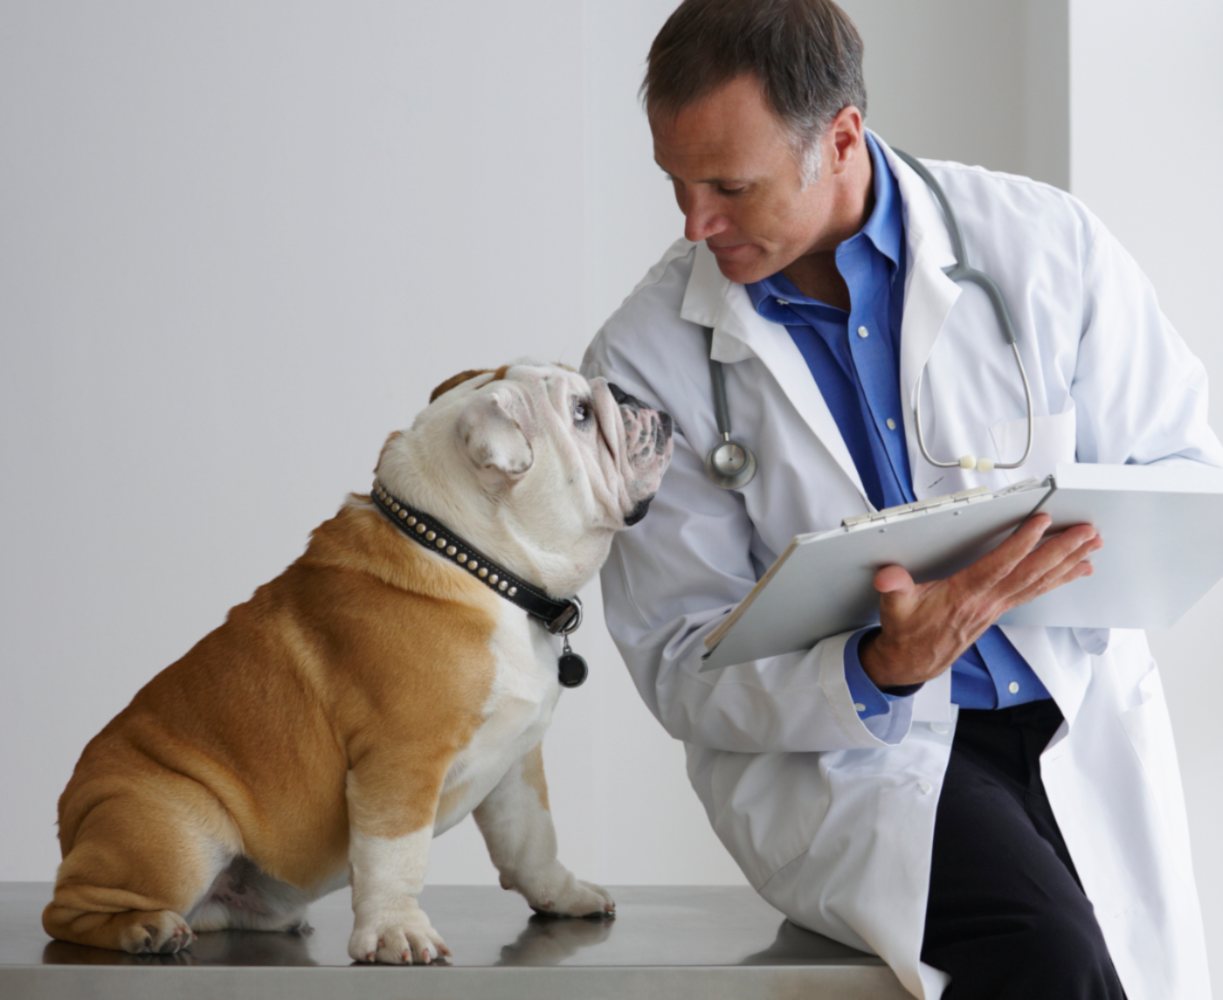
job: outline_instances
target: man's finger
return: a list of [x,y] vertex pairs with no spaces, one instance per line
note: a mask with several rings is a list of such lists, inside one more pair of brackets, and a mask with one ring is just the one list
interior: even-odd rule
[[1077,549],[1053,571],[1033,581],[1026,587],[1013,594],[1009,600],[1009,607],[1015,607],[1028,602],[1052,590],[1092,573],[1094,569],[1090,561],[1091,554],[1103,545],[1098,536],[1094,536],[1091,540]]
[[1061,584],[1066,573],[1085,560],[1103,544],[1097,533],[1091,525],[1077,525],[1046,540],[1015,567],[1012,572],[999,583],[997,596],[1012,607],[1027,599],[1023,595],[1038,587],[1043,592]]
[[958,573],[969,592],[981,592],[991,589],[1013,572],[1016,567],[1036,549],[1053,520],[1046,514],[1037,514],[1027,519],[1004,541],[993,550]]

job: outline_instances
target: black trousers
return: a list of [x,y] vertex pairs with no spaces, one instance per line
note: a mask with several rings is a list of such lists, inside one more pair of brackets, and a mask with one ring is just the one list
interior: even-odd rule
[[1063,719],[1052,700],[995,711],[961,710],[937,813],[922,959],[952,976],[944,1000],[1122,1000],[1124,993],[1048,802],[1040,774],[1038,757]]

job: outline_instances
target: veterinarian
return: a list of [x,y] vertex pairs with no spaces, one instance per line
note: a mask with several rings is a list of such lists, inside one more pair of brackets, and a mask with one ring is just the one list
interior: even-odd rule
[[[986,294],[943,273],[955,261],[948,223],[929,185],[865,124],[860,37],[844,12],[826,0],[684,0],[653,42],[643,91],[658,163],[673,185],[686,237],[664,254],[592,343],[583,367],[666,409],[675,420],[675,460],[646,522],[618,538],[602,577],[607,620],[644,700],[670,734],[686,743],[689,775],[719,836],[759,893],[798,924],[882,957],[916,997],[1198,998],[1211,993],[1182,792],[1161,680],[1142,632],[995,627],[1004,610],[1083,574],[1101,540],[1085,525],[1041,542],[1048,520],[1034,517],[984,560],[945,580],[918,585],[898,566],[877,574],[881,627],[827,637],[804,652],[698,673],[704,637],[798,533],[835,528],[848,515],[979,486],[994,488],[1050,473],[1058,462],[1223,464],[1223,449],[1207,424],[1205,372],[1160,312],[1148,280],[1100,222],[1071,196],[1038,182],[947,162],[927,164],[958,218],[971,263],[994,278],[1014,318],[1023,378]],[[730,434],[715,413],[710,357],[719,363],[732,430],[757,463],[746,483],[705,459]],[[920,404],[924,434],[919,448],[914,412]]]

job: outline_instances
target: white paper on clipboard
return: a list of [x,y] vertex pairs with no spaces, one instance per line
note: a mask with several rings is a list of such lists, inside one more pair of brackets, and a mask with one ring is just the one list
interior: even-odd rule
[[1105,545],[1092,556],[1094,573],[1057,589],[1005,615],[1002,624],[1151,628],[1171,625],[1223,576],[1223,469],[1182,462],[1146,466],[1060,465],[1052,477],[991,493],[971,491],[858,518],[832,531],[797,536],[746,597],[705,640],[704,670],[807,648],[824,637],[877,622],[878,601],[871,582],[877,569],[892,562],[906,567],[918,581],[941,578],[965,566],[994,547],[1038,508],[1054,517],[1053,530],[1090,522],[1098,528]]

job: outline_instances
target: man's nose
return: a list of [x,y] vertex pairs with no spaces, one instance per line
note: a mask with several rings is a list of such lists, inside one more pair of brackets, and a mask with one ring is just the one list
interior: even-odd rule
[[726,220],[713,199],[691,192],[680,206],[685,218],[684,237],[692,242],[702,242],[726,228]]

